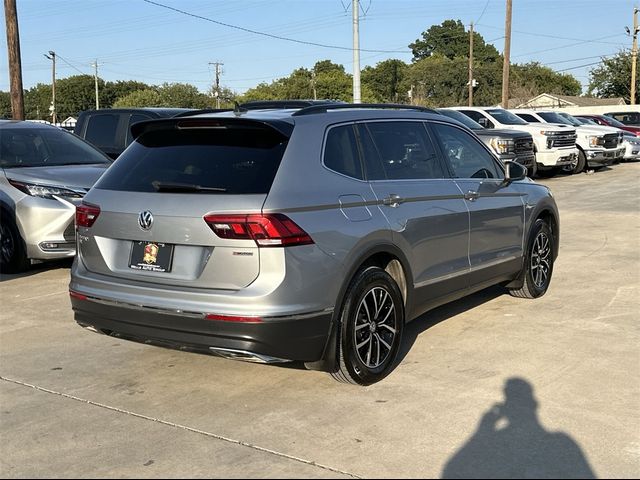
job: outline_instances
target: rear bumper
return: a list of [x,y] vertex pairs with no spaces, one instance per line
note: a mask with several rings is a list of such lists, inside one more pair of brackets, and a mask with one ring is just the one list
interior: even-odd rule
[[329,333],[332,315],[332,310],[285,317],[263,317],[261,323],[246,323],[205,319],[205,313],[175,311],[117,303],[92,297],[84,299],[72,296],[71,301],[76,322],[84,327],[89,327],[101,333],[126,339],[165,347],[204,352],[242,359],[270,363],[282,361],[296,361],[313,362],[321,359]]

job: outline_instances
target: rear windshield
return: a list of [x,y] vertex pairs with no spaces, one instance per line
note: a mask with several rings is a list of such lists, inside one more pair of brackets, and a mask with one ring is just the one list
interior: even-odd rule
[[140,192],[243,194],[257,194],[268,193],[286,148],[287,138],[282,134],[268,127],[259,126],[253,127],[215,128],[162,129],[143,133],[126,149],[96,185],[99,189]]

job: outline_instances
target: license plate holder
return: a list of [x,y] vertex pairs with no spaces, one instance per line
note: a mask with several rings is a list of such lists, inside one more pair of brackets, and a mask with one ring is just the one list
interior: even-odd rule
[[159,242],[139,241],[133,241],[129,261],[129,268],[136,270],[161,273],[167,273],[171,271],[173,257],[174,245]]

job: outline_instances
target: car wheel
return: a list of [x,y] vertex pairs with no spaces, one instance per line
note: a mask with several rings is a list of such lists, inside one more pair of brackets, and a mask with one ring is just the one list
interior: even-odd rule
[[27,269],[29,265],[29,261],[26,255],[24,244],[15,224],[11,219],[4,218],[0,225],[0,273],[17,273]]
[[586,157],[583,151],[579,150],[577,159],[575,164],[568,165],[562,168],[564,172],[570,174],[576,174],[581,173],[585,169],[587,162]]
[[547,223],[541,219],[537,219],[530,234],[526,253],[524,260],[524,268],[521,274],[523,282],[521,288],[514,289],[510,289],[510,294],[516,297],[525,298],[537,298],[545,294],[549,286],[552,277],[554,256],[554,243],[552,231]]
[[360,271],[351,282],[340,315],[340,335],[338,339],[338,370],[330,374],[337,380],[342,382],[363,385],[369,385],[381,380],[393,369],[400,345],[404,322],[404,303],[397,283],[387,272],[378,267],[369,267]]

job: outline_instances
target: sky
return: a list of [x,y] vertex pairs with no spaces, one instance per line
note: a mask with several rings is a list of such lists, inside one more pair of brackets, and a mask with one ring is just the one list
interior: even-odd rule
[[[51,61],[43,55],[51,50],[57,54],[57,78],[93,73],[92,63],[97,60],[99,77],[109,81],[133,79],[152,84],[171,82],[191,83],[206,92],[215,79],[214,61],[223,63],[220,84],[240,94],[258,84],[286,76],[299,67],[311,68],[317,61],[327,59],[345,66],[347,73],[353,71],[351,0],[17,0],[24,88],[51,81]],[[511,63],[539,62],[557,70],[573,74],[582,84],[585,93],[590,71],[601,58],[631,47],[632,39],[625,31],[625,26],[632,27],[634,2],[630,0],[513,0]],[[360,0],[360,32],[361,68],[393,57],[409,63],[412,57],[409,45],[431,26],[447,19],[459,19],[466,25],[473,21],[477,31],[500,51],[504,50],[505,0]],[[0,50],[0,90],[9,91],[9,80],[6,35],[2,35]],[[184,10],[188,15],[158,5]]]

